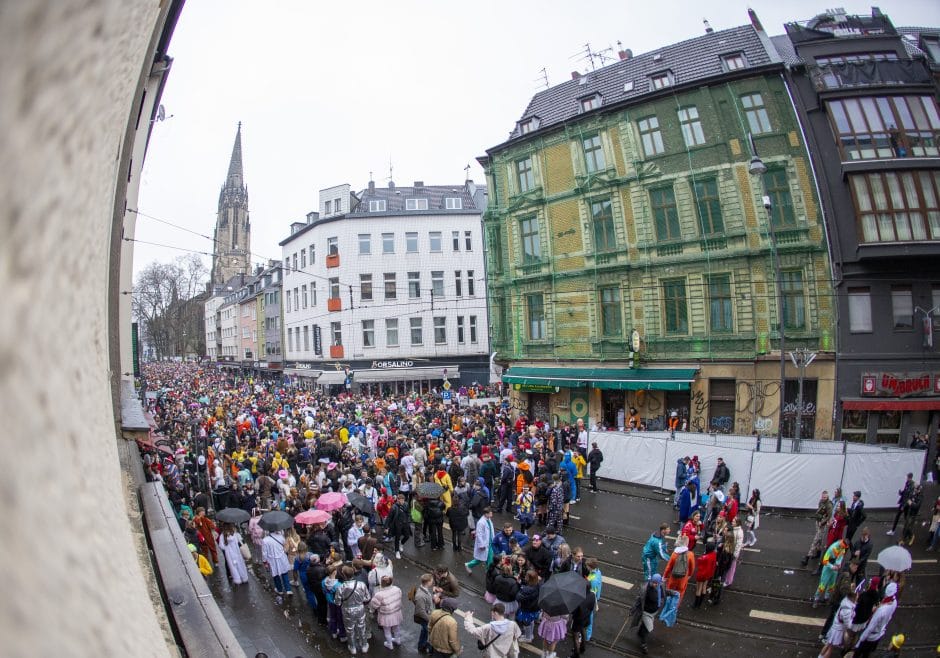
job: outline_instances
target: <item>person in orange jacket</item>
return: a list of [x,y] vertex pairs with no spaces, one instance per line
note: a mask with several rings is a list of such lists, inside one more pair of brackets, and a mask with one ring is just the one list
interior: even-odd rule
[[667,564],[663,574],[667,589],[679,592],[680,602],[695,567],[695,558],[693,552],[688,549],[688,537],[683,535],[678,538],[677,544]]

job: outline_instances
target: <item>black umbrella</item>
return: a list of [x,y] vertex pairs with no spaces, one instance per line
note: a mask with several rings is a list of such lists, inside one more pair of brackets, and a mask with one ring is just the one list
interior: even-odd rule
[[432,499],[438,498],[444,493],[444,488],[439,484],[435,482],[423,482],[418,485],[416,490],[418,497]]
[[348,502],[355,508],[364,514],[368,515],[374,513],[374,506],[371,500],[360,494],[356,493],[352,493],[347,496]]
[[251,515],[245,510],[238,508],[226,508],[220,511],[215,515],[216,520],[226,523],[240,524],[249,520]]
[[292,516],[286,512],[278,510],[266,512],[262,516],[259,525],[265,530],[270,531],[281,530],[289,528],[294,525],[294,520]]
[[538,601],[539,608],[548,615],[557,616],[572,613],[585,600],[588,584],[585,578],[576,572],[555,573],[541,586]]

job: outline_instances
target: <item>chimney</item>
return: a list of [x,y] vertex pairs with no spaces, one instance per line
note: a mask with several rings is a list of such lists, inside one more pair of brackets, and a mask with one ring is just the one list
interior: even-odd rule
[[710,34],[714,32],[713,28],[710,25],[707,19],[703,19],[703,23],[705,27],[705,30],[706,34]]
[[375,182],[372,180],[370,180],[368,186],[368,190],[370,194],[374,194],[375,190]]
[[424,187],[424,182],[422,181],[414,181],[414,185],[412,185],[416,188]]
[[389,180],[388,187],[389,189],[393,189],[395,188],[395,184],[393,180]]
[[748,8],[747,12],[751,23],[755,30],[760,33],[764,33],[765,31],[756,13],[752,8]]
[[466,184],[467,189],[471,197],[476,194],[476,185],[472,179],[467,179]]
[[581,74],[577,71],[572,71],[571,74],[571,79],[574,80],[578,80],[581,76]]
[[619,50],[618,55],[621,60],[628,60],[633,57],[633,53],[631,49]]

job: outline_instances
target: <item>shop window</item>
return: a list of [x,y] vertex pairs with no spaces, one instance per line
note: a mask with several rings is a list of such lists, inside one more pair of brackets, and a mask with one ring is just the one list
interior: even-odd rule
[[864,443],[867,441],[867,432],[869,413],[867,410],[843,410],[841,438],[845,441]]
[[876,437],[877,443],[884,444],[891,444],[895,445],[899,444],[900,438],[901,411],[896,410],[879,412]]
[[734,432],[736,383],[735,379],[709,379],[709,406],[708,431],[728,434]]

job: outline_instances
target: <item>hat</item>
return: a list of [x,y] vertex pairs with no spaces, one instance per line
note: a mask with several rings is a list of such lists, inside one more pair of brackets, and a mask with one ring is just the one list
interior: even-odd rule
[[198,549],[197,548],[194,544],[190,543],[187,545],[190,551],[194,553],[197,552]]
[[658,573],[654,573],[651,578],[650,581],[657,584],[662,582],[662,575]]
[[452,612],[456,610],[459,604],[457,600],[453,598],[443,598],[440,602],[440,608],[447,611]]
[[[540,535],[539,534],[535,534],[532,538],[534,542],[534,540],[538,540],[540,541],[542,539]],[[553,533],[553,531],[552,530],[548,530],[546,534]]]
[[677,417],[678,415],[676,411],[672,411],[670,415],[672,416],[670,417]]
[[279,478],[283,479],[287,479],[289,478],[289,474],[287,470],[285,469],[280,469],[278,473]]
[[336,469],[337,467],[337,463],[333,462],[330,462],[328,465],[327,470],[331,471]]

